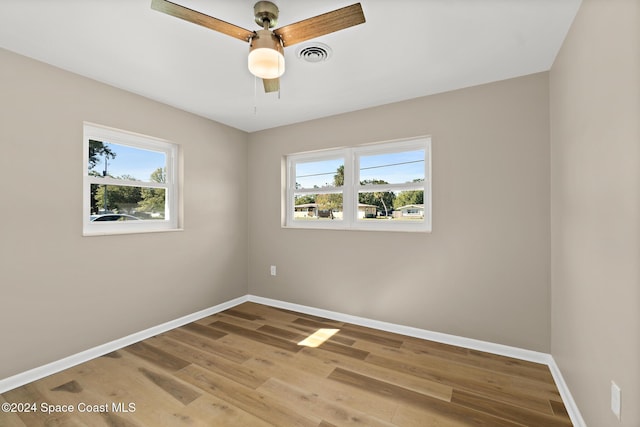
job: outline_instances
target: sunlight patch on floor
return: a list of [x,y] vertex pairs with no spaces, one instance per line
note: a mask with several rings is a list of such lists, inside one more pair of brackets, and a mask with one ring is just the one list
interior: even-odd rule
[[339,332],[339,329],[331,329],[323,328],[318,330],[306,338],[297,344],[301,346],[314,347],[314,348],[319,346],[338,332]]

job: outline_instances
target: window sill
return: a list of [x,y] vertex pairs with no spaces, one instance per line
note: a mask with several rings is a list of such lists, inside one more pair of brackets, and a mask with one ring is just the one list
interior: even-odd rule
[[181,232],[185,230],[182,228],[178,228],[176,229],[167,229],[145,230],[129,230],[107,231],[85,232],[81,233],[83,237],[94,237],[105,236],[118,235],[141,234],[159,233],[176,232]]
[[296,225],[282,225],[281,228],[286,229],[313,230],[349,231],[366,232],[390,232],[413,233],[430,233],[432,232],[431,228],[423,227],[384,227],[380,226],[376,227],[348,226],[333,226],[327,225],[315,226],[308,224],[299,225],[295,224]]

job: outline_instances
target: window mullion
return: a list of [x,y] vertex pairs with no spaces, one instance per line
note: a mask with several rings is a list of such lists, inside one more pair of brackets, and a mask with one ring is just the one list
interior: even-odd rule
[[287,159],[285,169],[286,167],[286,191],[285,191],[287,199],[285,205],[286,212],[285,215],[285,220],[286,224],[291,224],[294,218],[294,209],[295,201],[294,203],[295,175],[295,162],[290,159]]
[[147,188],[156,188],[167,189],[170,187],[170,183],[160,183],[152,181],[134,181],[111,178],[112,177],[97,177],[89,176],[89,183],[98,185],[119,186],[125,186]]
[[[345,227],[349,227],[353,226],[356,214],[357,214],[357,195],[354,195],[353,187],[355,166],[353,156],[353,151],[347,148],[344,153],[344,172],[343,195],[343,219],[345,222]],[[355,203],[353,202],[355,197]]]
[[292,193],[295,195],[314,194],[330,194],[339,193],[343,192],[343,187],[336,187],[330,186],[332,187],[326,187],[311,189],[292,189]]
[[357,184],[355,187],[356,192],[389,192],[408,191],[423,190],[425,186],[424,180],[419,182],[412,183],[394,184],[371,184],[363,185]]

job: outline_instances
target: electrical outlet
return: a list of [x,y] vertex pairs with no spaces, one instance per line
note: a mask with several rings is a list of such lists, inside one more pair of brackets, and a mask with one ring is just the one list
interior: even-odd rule
[[275,265],[271,265],[270,268],[270,272],[271,276],[276,276],[276,267]]
[[619,386],[615,382],[611,381],[611,410],[620,421],[621,413],[621,390]]

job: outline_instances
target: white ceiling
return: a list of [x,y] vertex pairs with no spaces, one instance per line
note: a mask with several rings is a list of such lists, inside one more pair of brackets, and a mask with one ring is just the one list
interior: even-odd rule
[[[281,93],[264,94],[260,80],[256,82],[247,69],[247,43],[150,9],[150,0],[0,0],[0,46],[7,49],[246,131],[254,131],[548,70],[551,66],[580,4],[579,0],[361,0],[367,23],[316,39],[332,47],[333,53],[328,62],[307,63],[296,57],[297,44],[285,49],[286,72],[281,79]],[[180,4],[251,30],[259,29],[253,20],[253,0],[172,0]],[[358,0],[275,0],[280,12],[279,27],[351,4]]]

